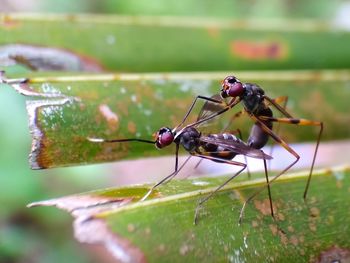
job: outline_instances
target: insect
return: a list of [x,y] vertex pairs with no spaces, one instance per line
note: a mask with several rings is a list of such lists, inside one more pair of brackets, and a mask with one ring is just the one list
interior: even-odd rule
[[[188,125],[199,125],[200,123],[208,121],[236,106],[237,104],[242,103],[244,109],[233,115],[232,119],[239,117],[242,113],[246,113],[254,122],[247,143],[248,146],[255,149],[260,149],[266,145],[270,137],[278,144],[282,146],[287,151],[296,158],[289,165],[275,176],[268,184],[270,184],[297,163],[300,158],[299,154],[292,149],[277,133],[272,130],[274,122],[305,126],[319,126],[319,131],[309,174],[303,196],[306,199],[310,183],[320,141],[323,130],[323,122],[313,120],[293,118],[282,106],[277,103],[278,99],[273,99],[267,96],[262,88],[255,84],[247,83],[243,83],[237,78],[233,76],[228,76],[223,80],[220,94],[217,94],[210,98],[199,96],[192,102],[191,109],[199,98],[206,101],[201,111],[201,113],[204,117],[199,120],[195,123]],[[272,107],[282,114],[283,118],[277,118],[273,116]],[[248,202],[263,190],[262,189],[246,200]],[[229,99],[228,103],[225,99]],[[187,117],[190,113],[188,111]]]
[[[137,142],[154,144],[159,149],[161,149],[175,143],[176,147],[175,154],[175,167],[174,172],[164,178],[152,186],[151,188],[141,200],[142,201],[146,199],[152,192],[155,188],[176,176],[178,173],[187,162],[191,156],[196,156],[205,159],[220,163],[224,163],[241,167],[238,172],[237,172],[206,197],[199,202],[196,209],[194,222],[197,223],[198,213],[200,207],[218,191],[242,172],[247,166],[245,163],[239,162],[232,160],[235,156],[240,154],[246,156],[259,159],[263,159],[265,171],[265,176],[268,183],[268,175],[265,161],[273,158],[259,149],[255,149],[251,147],[231,133],[210,134],[206,135],[203,134],[193,125],[179,129],[179,126],[173,129],[166,127],[162,127],[156,134],[156,138],[154,141],[135,138],[123,139],[115,139],[87,138],[93,142],[115,143],[128,142]],[[178,156],[180,145],[191,155],[179,168],[178,160]],[[268,190],[270,202],[271,214],[273,217],[273,209],[269,186],[268,184]],[[202,115],[199,115],[197,123],[201,119]]]

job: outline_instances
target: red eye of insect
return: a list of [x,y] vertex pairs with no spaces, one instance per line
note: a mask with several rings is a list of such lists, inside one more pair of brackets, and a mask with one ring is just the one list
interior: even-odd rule
[[157,133],[156,138],[156,147],[158,148],[162,148],[171,144],[174,140],[174,135],[170,128],[166,127],[162,127]]
[[162,134],[161,135],[159,139],[159,141],[162,146],[166,146],[172,143],[174,139],[174,137],[172,133],[171,132],[167,132]]
[[222,84],[224,90],[228,96],[233,97],[241,96],[244,90],[242,83],[237,79],[233,76],[229,76],[225,78]]
[[243,92],[244,91],[242,83],[238,82],[237,82],[233,84],[232,84],[229,89],[228,92],[227,92],[229,96],[234,97],[240,96]]

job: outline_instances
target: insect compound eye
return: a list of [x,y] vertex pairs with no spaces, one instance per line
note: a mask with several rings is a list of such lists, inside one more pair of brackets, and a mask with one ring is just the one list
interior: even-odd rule
[[158,148],[162,148],[171,144],[174,140],[174,135],[170,128],[164,127],[160,129],[157,134],[156,147]]
[[230,97],[236,97],[242,95],[242,94],[244,90],[242,83],[236,78],[233,76],[229,76],[225,78],[222,83],[222,94]]

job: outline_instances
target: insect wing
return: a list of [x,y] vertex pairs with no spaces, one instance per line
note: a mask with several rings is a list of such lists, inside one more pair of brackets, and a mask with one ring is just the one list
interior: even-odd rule
[[269,160],[267,159],[272,159],[274,158],[266,154],[261,150],[255,149],[248,146],[242,142],[211,137],[205,136],[201,136],[200,140],[204,142],[221,146],[226,149],[235,153],[245,155],[249,157],[260,159],[264,159]]
[[225,101],[223,100],[219,94],[216,94],[211,97],[211,98],[221,102],[223,103],[217,103],[210,101],[206,101],[201,109],[197,118],[197,121],[204,119],[218,112],[223,109],[227,106]]

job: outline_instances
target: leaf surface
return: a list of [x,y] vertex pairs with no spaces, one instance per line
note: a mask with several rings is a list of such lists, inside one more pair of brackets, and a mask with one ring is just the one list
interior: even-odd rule
[[[34,75],[28,79],[28,85],[11,85],[20,92],[33,98],[27,101],[30,129],[33,139],[30,161],[33,169],[88,163],[94,163],[141,157],[172,154],[175,148],[158,150],[150,144],[133,142],[129,143],[91,143],[87,137],[111,139],[130,138],[141,138],[153,141],[153,134],[161,127],[167,126],[173,128],[179,124],[196,95],[210,96],[220,91],[220,80],[230,72],[211,73],[150,74],[124,74],[65,76],[60,73],[56,76]],[[273,98],[288,94],[289,100],[287,108],[293,116],[323,121],[325,128],[322,140],[345,139],[350,133],[347,94],[347,87],[350,77],[350,73],[346,70],[332,71],[296,71],[236,72],[241,80],[255,82],[265,89],[267,95]],[[288,127],[284,124],[280,134],[290,142],[297,141],[316,141],[317,131],[312,127]],[[203,128],[203,132],[220,132],[234,113],[242,109],[241,105],[221,116],[209,126]],[[241,129],[245,139],[252,123],[246,115],[234,121],[229,130]],[[189,117],[188,123],[195,121],[203,101],[198,103],[193,112]]]
[[[194,212],[198,200],[217,187],[225,178],[200,178],[175,182],[160,187],[150,200],[137,202],[146,191],[147,186],[140,186],[118,189],[109,189],[35,203],[30,206],[56,206],[69,212],[75,217],[74,229],[76,237],[83,242],[102,243],[121,261],[120,254],[126,255],[134,262],[155,262],[159,261],[192,262],[199,259],[204,262],[222,261],[239,262],[263,261],[268,262],[289,262],[297,259],[301,262],[321,262],[328,258],[341,261],[349,259],[349,238],[350,233],[349,200],[350,179],[349,168],[342,168],[315,171],[310,191],[306,204],[302,198],[307,176],[305,173],[285,175],[272,186],[272,192],[276,217],[275,222],[270,215],[269,205],[265,190],[246,208],[243,224],[238,226],[238,217],[243,201],[264,184],[263,178],[251,181],[231,183],[206,203],[200,211],[200,218],[197,225],[193,224]],[[123,253],[114,254],[119,248]]]
[[[348,46],[350,39],[350,33],[334,23],[314,20],[287,20],[283,19],[257,20],[252,19],[238,20],[208,18],[191,18],[132,16],[80,15],[69,15],[11,14],[0,16],[0,56],[7,63],[12,64],[10,58],[17,55],[8,52],[8,45],[13,48],[14,44],[28,45],[27,52],[23,52],[17,57],[25,57],[30,50],[48,47],[56,50],[49,56],[50,64],[54,64],[62,57],[62,53],[74,55],[84,61],[94,61],[95,68],[100,64],[102,68],[119,72],[162,72],[230,70],[301,69],[346,68],[350,65],[350,53]],[[61,64],[65,62],[64,58]]]

